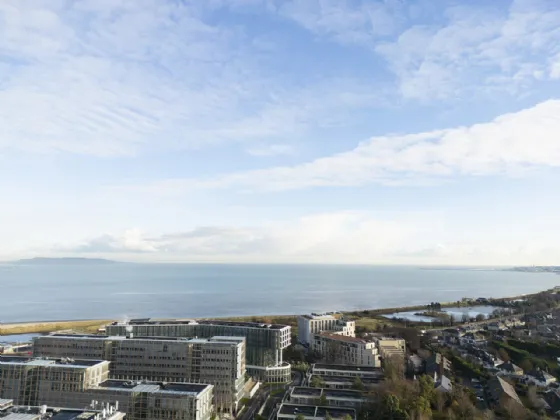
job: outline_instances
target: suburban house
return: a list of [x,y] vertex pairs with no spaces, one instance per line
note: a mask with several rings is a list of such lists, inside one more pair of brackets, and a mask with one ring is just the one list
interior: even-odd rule
[[488,387],[488,391],[491,402],[497,405],[502,405],[510,400],[515,402],[522,406],[524,406],[513,386],[500,377],[497,376],[490,379],[487,384]]
[[512,376],[522,376],[524,373],[523,369],[509,361],[496,366],[497,369],[504,374]]
[[451,362],[446,358],[439,353],[435,353],[426,359],[425,364],[425,373],[433,377],[435,373],[440,376],[444,375],[446,372],[450,372],[452,368],[451,367]]
[[557,381],[556,377],[540,369],[534,369],[526,374],[527,381],[536,385],[540,386],[545,387]]

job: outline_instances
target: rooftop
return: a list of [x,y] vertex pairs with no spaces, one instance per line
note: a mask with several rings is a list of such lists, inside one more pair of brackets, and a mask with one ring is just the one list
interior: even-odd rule
[[321,407],[308,405],[286,404],[285,403],[280,406],[279,414],[290,415],[296,416],[300,414],[306,417],[321,417],[325,418],[327,413],[333,418],[342,418],[347,415],[349,415],[353,418],[355,418],[355,410],[350,408],[326,407]]
[[341,364],[327,364],[317,363],[313,365],[313,371],[317,369],[332,370],[347,371],[360,372],[367,372],[383,374],[381,368],[366,366],[343,365]]
[[100,383],[97,387],[98,388],[136,392],[146,392],[169,393],[187,395],[197,395],[204,391],[211,386],[206,384],[184,383],[171,383],[161,382],[139,381],[116,380],[112,379]]
[[318,335],[322,337],[331,338],[335,340],[353,343],[358,343],[365,344],[369,343],[365,340],[360,338],[341,335],[324,332],[325,333],[319,333]]
[[302,315],[301,317],[312,320],[331,320],[336,319],[333,315],[329,314],[319,314],[314,313],[310,314]]
[[[348,376],[344,376],[326,375],[325,376],[321,375],[320,378],[324,381],[328,383],[348,383],[352,385],[354,378]],[[383,379],[382,373],[377,377],[369,377],[361,378],[361,380],[364,385],[380,383]],[[320,376],[318,375],[311,375],[314,376]]]
[[277,324],[271,324],[251,322],[226,321],[212,320],[175,319],[162,319],[145,318],[141,319],[135,319],[125,322],[115,322],[110,325],[212,325],[251,328],[270,329],[279,330],[289,328],[289,326]]
[[0,411],[0,417],[4,420],[80,420],[102,420],[100,419],[110,420],[113,418],[122,418],[123,414],[116,411],[114,406],[104,407],[108,409],[104,417],[100,405],[98,409],[88,408],[84,409],[50,408],[46,406],[11,406]]
[[208,338],[190,338],[180,337],[158,336],[135,336],[131,337],[121,336],[92,335],[84,334],[73,335],[69,334],[52,334],[47,336],[39,337],[40,338],[49,337],[47,338],[64,339],[69,338],[77,340],[83,339],[84,340],[100,340],[123,341],[127,340],[134,341],[132,340],[141,341],[155,341],[178,342],[194,342],[198,343],[209,342],[235,342],[244,341],[246,337],[226,336],[215,336]]
[[37,358],[21,356],[0,356],[0,365],[5,364],[10,364],[32,366],[62,366],[70,368],[86,368],[105,363],[110,363],[102,360],[89,360],[66,358]]

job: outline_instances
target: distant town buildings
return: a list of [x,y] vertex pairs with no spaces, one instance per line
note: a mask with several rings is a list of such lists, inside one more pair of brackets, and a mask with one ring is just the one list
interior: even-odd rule
[[297,320],[298,326],[298,340],[304,344],[311,344],[315,334],[323,332],[351,337],[355,337],[355,321],[346,321],[343,317],[337,318],[330,314],[314,314],[298,316]]
[[235,412],[239,402],[243,396],[245,380],[245,337],[218,337],[191,339],[172,337],[142,337],[79,335],[55,335],[36,337],[34,344],[34,356],[84,358],[93,358],[111,361],[110,378],[137,381],[141,380],[214,384],[214,404],[219,411]]
[[289,382],[291,378],[291,366],[283,360],[282,351],[291,344],[291,327],[283,325],[248,322],[214,321],[198,321],[186,319],[170,319],[156,320],[148,318],[132,320],[125,322],[119,322],[106,326],[106,334],[110,336],[125,336],[130,333],[134,336],[155,337],[165,337],[208,338],[216,336],[246,337],[246,366],[248,374],[266,382]]

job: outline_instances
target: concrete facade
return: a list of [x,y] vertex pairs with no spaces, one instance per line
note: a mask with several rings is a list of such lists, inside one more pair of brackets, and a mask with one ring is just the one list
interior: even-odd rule
[[291,326],[247,322],[215,321],[180,319],[138,319],[125,322],[118,322],[106,326],[106,334],[124,336],[131,332],[136,336],[171,337],[193,337],[206,338],[216,336],[238,336],[246,338],[246,352],[247,372],[262,381],[267,382],[289,382],[291,378],[291,366],[283,361],[282,350],[288,347],[291,343]]
[[146,380],[155,381],[202,383],[214,385],[214,404],[219,411],[235,412],[244,393],[245,375],[245,337],[214,337],[206,339],[187,339],[171,337],[139,337],[80,335],[54,335],[37,337],[34,342],[34,356],[89,358],[100,358],[111,362],[110,378],[137,381]]
[[342,318],[337,319],[336,317],[326,314],[311,314],[309,315],[302,315],[297,317],[298,327],[298,340],[302,343],[307,344],[311,344],[314,335],[318,333],[325,332],[351,337],[355,337],[355,321],[347,321]]
[[380,367],[380,361],[378,351],[375,342],[369,342],[359,338],[325,333],[313,334],[311,349],[315,351],[321,355],[322,359],[329,363],[344,364],[348,365],[361,366]]

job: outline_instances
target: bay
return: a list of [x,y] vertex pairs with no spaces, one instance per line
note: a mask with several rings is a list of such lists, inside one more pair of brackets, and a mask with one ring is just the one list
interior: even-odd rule
[[122,319],[138,317],[218,317],[274,314],[292,314],[340,310],[353,310],[416,305],[437,301],[453,301],[466,297],[504,297],[535,292],[553,287],[560,283],[559,275],[546,273],[539,274],[497,270],[427,270],[414,267],[327,265],[253,265],[231,264],[114,264],[110,265],[0,265],[0,322],[18,322],[48,320],[98,319]]

